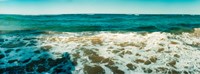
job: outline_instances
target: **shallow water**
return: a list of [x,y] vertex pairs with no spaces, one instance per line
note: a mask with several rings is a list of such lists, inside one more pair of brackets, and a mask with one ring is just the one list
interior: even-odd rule
[[[141,18],[136,18],[141,16],[129,15],[108,15],[110,16],[102,15],[77,15],[43,16],[20,16],[16,15],[15,19],[8,16],[12,15],[2,15],[0,20],[1,24],[3,23],[5,24],[0,26],[1,31],[0,34],[0,73],[48,73],[81,74],[93,74],[97,73],[102,74],[117,74],[115,73],[124,74],[190,74],[200,74],[200,57],[197,55],[200,55],[200,30],[196,24],[200,21],[197,21],[199,16],[194,16],[186,15],[188,16],[177,15],[163,16],[165,15],[155,16],[149,15],[148,17],[143,15]],[[154,30],[148,29],[153,27],[143,26],[139,25],[142,29],[128,30],[128,31],[123,28],[128,28],[135,23],[127,24],[130,26],[121,27],[117,25],[125,21],[127,23],[129,19],[134,19],[130,17],[132,17],[139,20],[134,20],[141,23],[148,23],[147,25],[151,24],[147,22],[154,22],[159,19],[151,19],[154,18],[164,18],[169,21],[164,22],[164,20],[156,23],[162,23],[166,26],[166,22],[176,23],[172,21],[181,22],[186,22],[193,27],[184,26],[188,27],[190,31],[181,28],[181,31],[177,29],[166,31],[167,28],[171,27],[171,25],[167,27],[159,27],[160,28],[165,28],[163,29]],[[119,23],[116,22],[112,24],[120,28],[115,29],[111,26],[108,31],[102,27],[91,27],[87,24],[97,22],[106,23],[102,21],[110,21],[111,17],[124,18],[126,17],[126,21],[119,18]],[[58,25],[55,29],[50,27],[56,26],[46,22],[53,22],[52,18],[58,23],[67,21],[63,19],[75,19],[77,24],[78,22],[77,18],[79,18],[82,17],[79,21],[86,25],[83,27],[77,27],[73,25],[69,27],[65,25]],[[32,23],[38,23],[45,22],[45,25],[38,25],[38,29],[33,27],[37,25],[27,25],[30,21],[33,19]],[[9,23],[13,23],[13,21],[17,21],[21,23],[19,24],[8,25]],[[155,23],[150,23],[155,26]],[[7,21],[6,22],[5,17],[7,17]],[[180,33],[173,33],[178,31]],[[73,16],[75,18],[69,18]],[[93,20],[91,18],[97,18]],[[33,22],[35,20],[39,22]],[[72,23],[74,21],[68,21]],[[182,27],[183,25],[179,26],[177,27]],[[72,31],[68,31],[69,28]],[[90,31],[85,31],[84,29],[88,30]],[[71,29],[78,28],[75,30]],[[190,24],[187,22],[190,21]],[[89,26],[91,29],[88,29]],[[7,23],[8,26],[5,25]]]

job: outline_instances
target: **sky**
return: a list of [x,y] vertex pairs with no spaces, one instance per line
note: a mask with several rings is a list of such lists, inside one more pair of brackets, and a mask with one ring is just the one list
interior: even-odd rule
[[200,14],[200,0],[0,0],[0,14],[46,14]]

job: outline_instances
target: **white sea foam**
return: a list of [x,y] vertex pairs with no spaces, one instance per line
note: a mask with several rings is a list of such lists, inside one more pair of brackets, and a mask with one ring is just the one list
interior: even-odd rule
[[[196,74],[200,73],[200,57],[197,55],[200,55],[200,29],[195,29],[194,33],[187,33],[183,32],[182,34],[161,33],[161,32],[146,33],[128,32],[124,33],[118,32],[120,33],[106,32],[78,32],[80,33],[66,32],[61,33],[53,32],[48,32],[48,34],[42,34],[35,37],[37,40],[37,46],[28,47],[27,45],[21,47],[17,47],[13,49],[21,48],[21,50],[26,50],[26,53],[22,52],[17,52],[13,51],[7,56],[2,59],[10,59],[9,60],[17,58],[23,60],[22,58],[32,58],[32,60],[36,60],[42,53],[36,55],[34,48],[39,50],[41,50],[37,48],[45,48],[45,50],[49,52],[54,59],[62,58],[62,54],[68,52],[72,58],[70,59],[77,63],[73,72],[75,74],[89,73],[90,74],[96,71],[103,73],[110,74],[118,72],[119,73],[131,74],[136,73],[142,73],[140,74],[147,73],[157,74],[170,73],[189,73]],[[18,64],[16,63],[9,63],[5,60],[4,63],[6,64],[0,66],[8,67],[13,66]],[[12,41],[17,38],[11,37],[2,36],[1,38],[9,40],[4,42],[5,43]],[[0,49],[5,49],[5,50],[0,50],[5,53],[4,51],[9,50],[2,46]],[[25,36],[21,38],[26,38]],[[31,37],[26,37],[29,38]]]

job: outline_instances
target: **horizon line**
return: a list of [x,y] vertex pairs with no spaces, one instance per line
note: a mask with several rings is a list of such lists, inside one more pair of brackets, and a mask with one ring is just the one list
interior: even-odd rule
[[200,15],[200,12],[199,14],[195,14],[183,13],[182,14],[176,13],[172,14],[172,13],[167,14],[163,13],[146,13],[148,14],[144,13],[139,14],[141,13],[68,13],[54,14],[47,14],[49,13],[45,14],[25,14],[11,13],[0,13],[0,15],[37,15],[35,16],[40,15],[96,15],[100,14],[109,15]]

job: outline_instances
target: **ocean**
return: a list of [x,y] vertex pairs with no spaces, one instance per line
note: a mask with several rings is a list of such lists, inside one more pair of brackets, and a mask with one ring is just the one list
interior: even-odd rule
[[166,15],[140,14],[142,15],[120,14],[74,14],[52,15],[13,15],[1,14],[0,17],[0,73],[7,74],[23,74],[28,73],[33,74],[37,73],[52,74],[199,74],[200,72],[200,15],[175,15],[177,14]]

